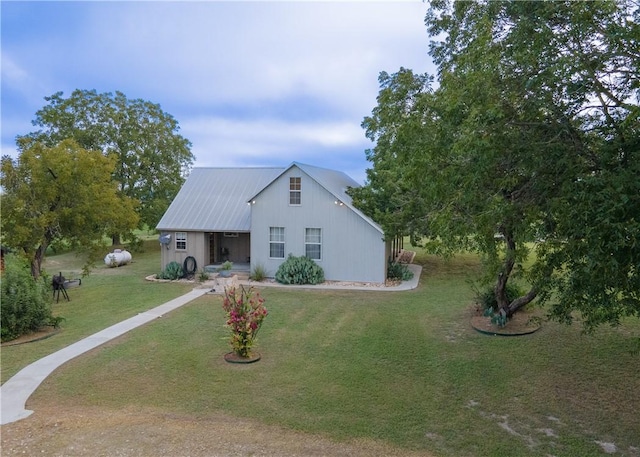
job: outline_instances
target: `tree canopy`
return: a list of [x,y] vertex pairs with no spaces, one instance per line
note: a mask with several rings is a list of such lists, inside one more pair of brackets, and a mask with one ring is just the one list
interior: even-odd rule
[[[640,4],[635,1],[503,1],[451,2],[440,0],[431,2],[425,22],[433,40],[429,51],[439,69],[436,77],[416,74],[404,68],[392,75],[381,73],[378,104],[363,123],[367,136],[377,144],[366,155],[373,164],[364,188],[352,190],[355,203],[383,225],[388,236],[403,235],[426,236],[436,252],[452,253],[460,249],[471,249],[484,255],[498,305],[508,316],[533,300],[551,304],[550,316],[568,323],[578,309],[588,330],[602,323],[616,324],[623,315],[640,315],[640,98]],[[523,277],[531,287],[523,296],[507,300],[506,283],[515,277]],[[524,268],[526,258],[532,267]]]
[[179,124],[172,116],[161,109],[160,105],[139,99],[130,100],[122,92],[100,94],[93,90],[75,90],[68,98],[64,98],[62,91],[45,98],[48,104],[37,112],[33,124],[42,129],[17,138],[18,146],[24,150],[37,141],[51,148],[66,139],[73,139],[84,149],[102,151],[104,155],[111,155],[117,159],[112,175],[122,194],[138,202],[137,211],[140,217],[140,223],[155,227],[184,182],[184,178],[194,159],[190,149],[191,143],[179,134]]
[[39,277],[43,260],[48,247],[63,242],[79,252],[88,252],[88,266],[104,246],[104,237],[114,233],[125,233],[135,228],[138,222],[133,200],[119,194],[116,181],[111,180],[117,157],[83,149],[73,140],[65,140],[52,148],[36,142],[22,151],[17,159],[6,156],[1,159],[1,175],[4,191],[1,196],[1,223],[3,243],[26,257],[31,263],[31,271],[35,279]]

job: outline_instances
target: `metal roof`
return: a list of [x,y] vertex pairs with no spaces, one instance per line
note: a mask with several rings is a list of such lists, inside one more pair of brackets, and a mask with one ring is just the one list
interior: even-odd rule
[[175,198],[159,222],[156,228],[160,230],[209,231],[250,231],[251,208],[246,202],[261,190],[283,171],[283,168],[194,168]]
[[251,207],[247,204],[294,165],[313,179],[336,198],[356,213],[382,234],[382,228],[370,218],[353,206],[352,199],[345,191],[350,187],[360,187],[358,183],[346,174],[339,171],[294,162],[285,168],[194,168],[175,198],[157,225],[157,230],[173,230],[216,232],[222,231],[239,232],[249,232],[251,228]]

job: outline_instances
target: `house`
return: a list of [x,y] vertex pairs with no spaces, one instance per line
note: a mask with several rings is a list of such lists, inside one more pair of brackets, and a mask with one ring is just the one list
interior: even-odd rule
[[310,257],[322,267],[327,280],[384,283],[386,276],[387,259],[392,256],[392,244],[385,241],[382,228],[355,207],[346,192],[349,187],[358,187],[358,183],[341,172],[294,162],[286,168],[194,168],[174,200],[156,227],[160,232],[160,241],[163,246],[161,260],[163,268],[172,261],[183,263],[187,257],[194,257],[198,268],[229,261],[246,266],[247,271],[260,264],[272,278],[279,266],[289,255]]

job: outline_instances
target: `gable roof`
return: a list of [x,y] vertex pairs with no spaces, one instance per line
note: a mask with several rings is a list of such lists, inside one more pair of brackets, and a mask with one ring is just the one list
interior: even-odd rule
[[346,174],[339,171],[294,162],[287,167],[255,168],[193,168],[189,176],[156,227],[159,231],[249,232],[251,228],[251,207],[247,204],[290,169],[295,166],[314,180],[338,200],[353,211],[383,235],[383,229],[370,218],[353,206],[352,199],[345,191],[350,187],[361,187],[358,183]]
[[293,167],[297,167],[314,180],[338,200],[348,207],[382,234],[384,233],[381,227],[374,221],[363,213],[353,205],[352,199],[347,193],[347,189],[351,187],[361,187],[358,183],[346,174],[340,171],[319,167],[309,165],[296,162],[292,162],[289,166],[285,168],[267,184],[254,195],[247,199],[247,203],[255,198],[281,176]]
[[156,227],[159,230],[212,231],[250,231],[251,210],[247,202],[250,198],[271,182],[282,172],[284,168],[193,168],[189,176]]

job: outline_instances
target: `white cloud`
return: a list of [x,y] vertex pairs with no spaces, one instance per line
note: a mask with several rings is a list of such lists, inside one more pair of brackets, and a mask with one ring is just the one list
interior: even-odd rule
[[13,54],[3,48],[0,67],[3,90],[3,97],[15,97],[19,94],[20,96],[25,98],[31,103],[39,103],[42,99],[40,94],[45,87],[43,80],[38,75],[34,75],[29,69],[20,64],[19,59],[14,58]]
[[21,85],[28,77],[28,73],[15,62],[11,58],[8,54],[3,53],[2,57],[2,61],[1,72],[3,81],[11,87],[16,87]]
[[117,71],[125,75],[139,73],[138,86],[142,88],[168,92],[167,96],[185,98],[196,103],[232,103],[276,100],[287,96],[312,94],[334,108],[339,107],[345,112],[373,105],[377,88],[377,76],[380,70],[395,71],[402,65],[411,67],[428,65],[426,32],[423,23],[426,6],[422,3],[314,3],[278,2],[254,3],[205,2],[199,3],[137,3],[97,8],[94,18],[87,23],[87,31],[99,44],[98,53],[108,52],[113,58],[102,61],[103,71]]
[[316,122],[304,123],[290,122],[274,119],[236,120],[219,117],[202,117],[185,120],[182,124],[182,134],[191,139],[198,166],[225,166],[242,163],[260,164],[277,162],[281,163],[296,160],[301,160],[310,154],[315,155],[320,150],[345,149],[353,150],[355,154],[361,154],[367,143],[361,129],[349,122]]
[[[379,71],[396,72],[401,65],[422,73],[433,68],[428,53],[428,39],[423,20],[429,4],[417,0],[409,2],[29,2],[10,2],[3,6],[3,26],[8,16],[14,18],[12,31],[3,27],[2,56],[3,97],[2,132],[3,152],[12,136],[33,130],[29,123],[44,102],[43,97],[61,90],[67,95],[76,88],[124,92],[129,98],[142,98],[160,104],[180,122],[182,134],[191,140],[198,166],[258,165],[267,163],[283,165],[294,159],[320,165],[334,161],[357,179],[350,167],[365,168],[364,149],[371,146],[359,124],[376,104]],[[15,90],[15,97],[5,97],[5,86]]]

